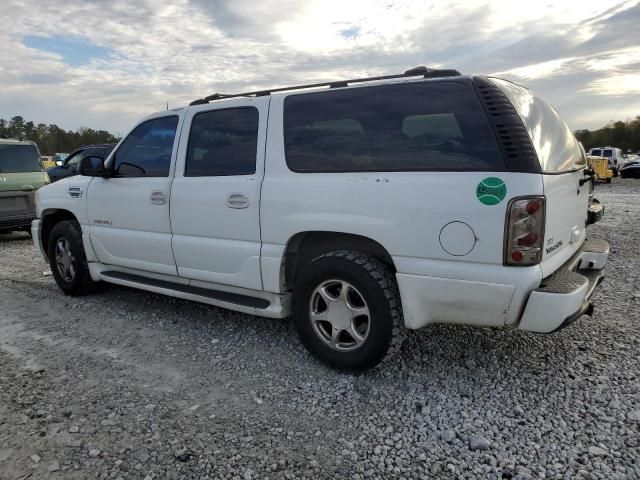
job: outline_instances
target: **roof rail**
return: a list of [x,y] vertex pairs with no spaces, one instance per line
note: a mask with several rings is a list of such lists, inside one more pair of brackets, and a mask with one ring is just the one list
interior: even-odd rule
[[215,93],[204,98],[195,100],[189,104],[191,106],[205,104],[217,100],[238,97],[253,97],[266,96],[278,92],[306,89],[327,86],[330,88],[339,88],[348,86],[349,84],[381,80],[421,76],[424,78],[433,78],[457,76],[461,75],[459,71],[451,69],[433,69],[423,66],[419,66],[406,71],[401,74],[367,77],[338,81],[316,83],[262,90],[253,91],[235,94],[229,94]]

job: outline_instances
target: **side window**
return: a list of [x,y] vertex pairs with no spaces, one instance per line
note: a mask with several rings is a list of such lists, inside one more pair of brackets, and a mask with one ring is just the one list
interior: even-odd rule
[[71,167],[77,167],[77,166],[82,158],[87,155],[86,154],[86,150],[85,150],[78,152],[71,156],[66,159],[65,160],[64,165]]
[[185,171],[184,176],[216,176],[249,175],[254,174],[256,169],[256,159],[259,115],[257,109],[250,107],[240,107],[221,110],[202,112],[195,115],[192,122],[187,151]]
[[503,171],[505,166],[484,113],[472,89],[463,83],[442,81],[398,84],[291,95],[285,99],[284,120],[286,161],[290,169],[296,172],[421,171]]
[[597,149],[596,150],[592,150],[590,154],[590,155],[595,156],[601,156],[601,150]]
[[603,150],[602,152],[602,156],[609,158],[612,157],[612,150]]
[[171,116],[154,119],[143,123],[134,129],[119,147],[114,156],[115,160],[114,169],[118,177],[165,177],[169,175],[172,151],[178,122],[178,116]]

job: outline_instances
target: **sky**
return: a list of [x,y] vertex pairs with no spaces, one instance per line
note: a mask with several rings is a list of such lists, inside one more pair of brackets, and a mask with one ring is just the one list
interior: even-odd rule
[[529,87],[557,109],[572,129],[598,128],[612,120],[625,120],[640,115],[640,1],[570,1],[530,0],[458,1],[396,0],[148,0],[4,0],[0,20],[0,119],[20,115],[37,123],[55,123],[66,130],[88,127],[125,134],[139,118],[158,110],[186,105],[192,100],[217,92],[227,93],[313,82],[398,73],[419,65],[457,69],[463,73],[498,75]]

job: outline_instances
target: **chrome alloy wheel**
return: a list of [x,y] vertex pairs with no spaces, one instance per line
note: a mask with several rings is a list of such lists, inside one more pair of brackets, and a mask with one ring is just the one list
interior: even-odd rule
[[74,280],[76,273],[76,261],[70,249],[70,242],[65,238],[61,238],[56,242],[55,259],[59,274],[65,282],[71,282]]
[[334,350],[343,351],[350,351],[359,348],[366,340],[370,330],[371,320],[368,306],[361,293],[351,284],[342,280],[327,280],[316,287],[310,297],[309,314],[311,323],[314,331],[322,341]]

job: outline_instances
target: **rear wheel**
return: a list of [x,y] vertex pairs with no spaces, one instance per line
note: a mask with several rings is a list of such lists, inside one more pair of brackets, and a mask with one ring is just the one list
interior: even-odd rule
[[354,251],[337,251],[318,257],[303,268],[298,277],[293,297],[294,322],[302,343],[321,361],[335,368],[353,371],[360,371],[372,368],[388,358],[400,348],[403,333],[400,297],[394,276],[384,264],[372,257]]
[[74,296],[88,294],[95,285],[90,275],[82,240],[82,236],[79,224],[75,221],[67,220],[55,225],[50,233],[48,247],[48,254],[51,272],[57,284],[66,294]]

